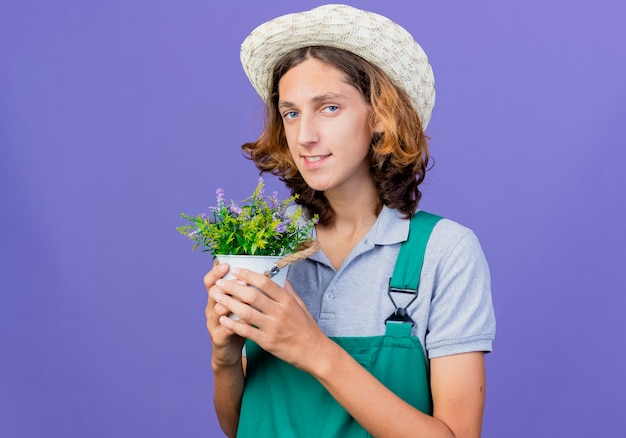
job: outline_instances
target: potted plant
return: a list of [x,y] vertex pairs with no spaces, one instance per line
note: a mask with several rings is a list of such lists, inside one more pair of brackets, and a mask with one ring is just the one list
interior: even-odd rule
[[311,231],[317,220],[317,215],[307,220],[303,216],[302,207],[293,205],[297,195],[279,201],[277,191],[268,197],[264,195],[264,181],[260,177],[257,187],[249,198],[238,204],[231,200],[228,204],[224,198],[224,192],[221,188],[217,190],[217,205],[209,208],[209,212],[194,216],[183,213],[180,215],[190,223],[176,228],[178,231],[195,242],[192,250],[199,248],[212,254],[219,263],[227,263],[232,266],[244,267],[257,272],[265,272],[282,286],[286,278],[287,270],[278,267],[277,262],[290,254],[295,253],[303,244],[310,243]]

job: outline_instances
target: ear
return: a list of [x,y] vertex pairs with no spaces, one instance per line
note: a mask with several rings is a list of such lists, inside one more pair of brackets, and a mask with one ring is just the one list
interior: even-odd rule
[[372,112],[370,119],[370,125],[372,133],[380,134],[384,133],[384,127],[378,116],[375,112]]

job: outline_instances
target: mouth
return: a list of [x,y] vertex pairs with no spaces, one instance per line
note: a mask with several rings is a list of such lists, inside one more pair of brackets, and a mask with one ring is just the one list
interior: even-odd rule
[[320,155],[316,156],[303,156],[304,160],[309,163],[316,163],[329,156],[327,155]]

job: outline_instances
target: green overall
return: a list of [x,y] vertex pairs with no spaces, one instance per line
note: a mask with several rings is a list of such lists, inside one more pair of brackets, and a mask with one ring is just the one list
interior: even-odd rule
[[[247,372],[237,437],[371,437],[353,417],[340,405],[315,378],[270,354],[251,341],[246,340]],[[401,398],[424,413],[432,414],[432,406],[427,365],[422,346],[418,338],[411,335],[413,322],[406,313],[406,309],[416,298],[426,244],[435,225],[442,218],[420,211],[411,220],[409,239],[402,244],[396,263],[388,294],[397,310],[385,321],[386,333],[382,336],[358,337],[331,337],[338,344],[382,383]],[[404,308],[398,308],[393,299],[392,292],[414,294],[413,300]]]

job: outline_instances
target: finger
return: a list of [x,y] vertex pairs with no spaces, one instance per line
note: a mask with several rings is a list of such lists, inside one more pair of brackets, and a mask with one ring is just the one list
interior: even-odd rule
[[219,320],[220,325],[221,325],[230,332],[231,332],[243,338],[250,339],[255,342],[259,343],[263,336],[262,332],[258,328],[251,325],[241,320],[234,320],[226,316],[222,316]]
[[214,324],[217,323],[217,319],[221,316],[231,312],[222,305],[217,303],[213,297],[217,293],[224,293],[216,286],[214,286],[209,289],[207,303],[205,309],[205,314],[207,321],[212,320]]
[[212,310],[214,315],[219,316],[227,315],[230,313],[229,309],[228,309],[221,304],[220,303],[216,303],[213,308]]
[[[261,313],[258,309],[258,298],[268,300],[263,295],[251,287],[244,287],[237,285],[233,282],[224,282],[229,284],[224,287],[224,292],[219,292],[214,295],[214,300],[228,310],[228,313],[232,312],[243,322],[257,323],[258,317]],[[231,294],[235,295],[235,290],[238,290],[238,296],[231,296]],[[247,296],[247,298],[239,298],[242,296]]]
[[[221,279],[216,283],[221,288],[223,292],[231,297],[240,301],[250,306],[264,314],[271,313],[271,309],[276,303],[276,301],[268,297],[267,292],[253,285],[241,285],[241,280],[225,280]],[[233,312],[244,319],[247,319],[245,314],[240,315],[237,311],[233,310]],[[267,286],[261,285],[261,287],[267,290]]]
[[278,285],[266,275],[257,273],[243,268],[233,268],[231,271],[234,277],[246,283],[255,287],[263,292],[267,296],[277,301],[280,297],[282,288]]
[[225,263],[221,264],[216,264],[204,277],[204,284],[207,291],[214,285],[217,280],[221,278],[227,273],[229,269],[229,265]]
[[234,333],[228,328],[219,323],[219,318],[224,317],[228,317],[231,313],[231,311],[222,305],[214,301],[207,305],[205,313],[206,319],[206,325],[213,338],[213,329],[216,327],[222,327],[222,329],[226,330],[228,336]]

